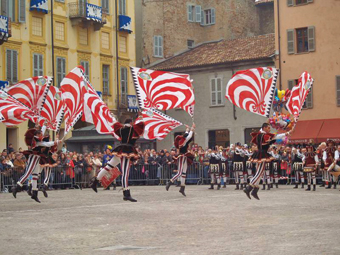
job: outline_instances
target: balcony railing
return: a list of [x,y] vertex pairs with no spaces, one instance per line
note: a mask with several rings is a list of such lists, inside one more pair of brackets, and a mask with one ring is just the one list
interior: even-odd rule
[[102,10],[102,7],[87,3],[86,3],[72,2],[74,3],[69,3],[69,16],[72,21],[72,24],[75,25],[81,22],[93,22],[94,26],[100,29],[101,26],[107,22],[107,16],[106,12]]

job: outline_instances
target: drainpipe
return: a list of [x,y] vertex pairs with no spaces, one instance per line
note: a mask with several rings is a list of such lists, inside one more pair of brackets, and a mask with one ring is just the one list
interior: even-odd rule
[[119,69],[118,54],[119,56],[118,49],[118,30],[119,32],[118,23],[118,2],[119,1],[115,0],[115,6],[116,24],[116,82],[117,90],[116,94],[117,108],[117,119],[119,122],[120,118],[120,108],[119,87]]
[[[236,111],[236,107],[233,103],[233,114],[234,120],[237,120]],[[233,66],[231,66],[232,70],[232,75],[234,75],[235,74]]]
[[281,60],[281,40],[280,25],[280,21],[279,0],[277,0],[277,11],[278,27],[278,44],[279,50],[278,48],[279,52],[279,68],[280,72],[279,87],[281,91],[282,89],[282,75],[283,71],[282,73]]
[[52,56],[52,70],[53,82],[53,86],[55,86],[55,67],[54,60],[55,62],[54,57],[54,32],[53,15],[53,0],[51,0],[51,40]]

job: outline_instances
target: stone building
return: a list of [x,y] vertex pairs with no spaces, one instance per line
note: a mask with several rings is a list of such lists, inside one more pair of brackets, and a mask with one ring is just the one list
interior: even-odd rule
[[137,60],[137,66],[147,66],[169,58],[187,49],[204,42],[213,41],[224,39],[234,39],[260,35],[274,33],[274,13],[273,0],[192,0],[188,1],[178,0],[162,0],[158,1],[146,0],[136,2],[136,30],[140,32],[136,34]]
[[[197,127],[196,130],[195,143],[204,147],[212,147],[216,145],[220,145],[225,147],[232,143],[238,142],[247,143],[250,141],[250,132],[254,129],[259,128],[267,119],[235,107],[225,99],[226,85],[234,73],[238,71],[261,66],[274,66],[275,40],[274,34],[269,34],[232,40],[223,40],[212,42],[204,43],[189,50],[150,67],[152,69],[190,74],[195,91],[195,98],[196,100],[194,121]],[[191,125],[192,121],[189,115],[185,112],[181,110],[170,110],[165,113],[186,124]],[[163,141],[158,142],[158,148],[169,148],[173,146],[174,135],[179,132],[184,132],[185,126],[174,130],[174,133],[170,133]]]

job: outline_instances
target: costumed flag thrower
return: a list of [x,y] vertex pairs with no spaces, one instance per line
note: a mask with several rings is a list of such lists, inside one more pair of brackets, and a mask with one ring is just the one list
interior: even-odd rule
[[294,116],[296,121],[297,121],[301,112],[302,108],[309,93],[312,87],[314,81],[310,74],[307,72],[303,72],[300,77],[298,81],[298,84],[292,88],[290,96],[286,104],[286,107],[289,112]]
[[226,97],[231,103],[240,108],[245,110],[265,117],[269,117],[271,107],[273,100],[273,96],[276,84],[278,74],[279,70],[275,68],[269,67],[260,67],[236,72],[228,83],[226,89]]
[[187,74],[182,74],[160,71],[156,71],[142,68],[130,67],[132,74],[140,108],[147,109],[151,108],[164,111],[165,110],[180,108],[186,111],[193,117],[195,100],[193,87],[192,86],[190,76]]

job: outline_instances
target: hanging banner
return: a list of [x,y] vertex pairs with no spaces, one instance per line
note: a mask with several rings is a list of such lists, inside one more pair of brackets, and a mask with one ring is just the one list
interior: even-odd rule
[[86,18],[89,20],[91,20],[102,23],[102,7],[87,3],[86,6]]
[[48,12],[48,0],[31,0],[30,7],[30,11],[34,10],[39,11],[40,11],[47,14]]
[[135,95],[127,95],[128,107],[128,111],[133,112],[138,112],[139,109],[138,104],[137,96]]

